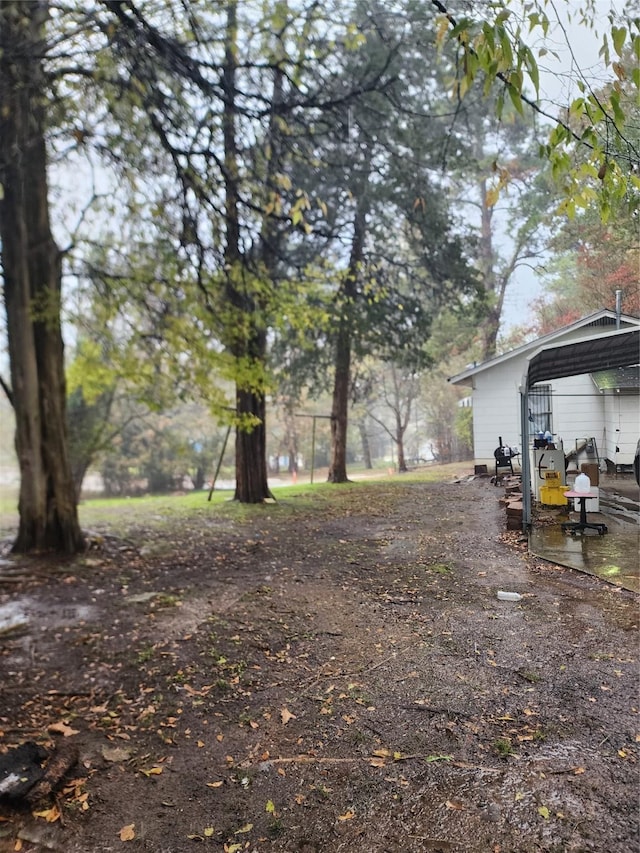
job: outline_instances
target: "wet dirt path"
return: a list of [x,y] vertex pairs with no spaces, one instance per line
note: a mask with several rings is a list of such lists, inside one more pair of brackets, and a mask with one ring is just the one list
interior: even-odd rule
[[[461,483],[362,486],[326,513],[298,515],[291,527],[272,518],[210,531],[198,541],[186,530],[183,550],[153,561],[135,555],[113,566],[102,556],[79,577],[68,574],[3,597],[27,595],[40,619],[39,630],[3,643],[2,744],[9,745],[63,718],[79,747],[88,809],[67,795],[64,826],[51,825],[46,848],[82,853],[122,849],[121,829],[133,826],[132,849],[180,853],[200,844],[216,851],[273,851],[311,853],[422,851],[603,851],[626,853],[638,849],[638,786],[637,597],[588,576],[528,556],[518,535],[504,533],[495,489],[481,480]],[[17,832],[32,832],[33,819],[7,811],[6,851],[14,849]],[[64,602],[85,616],[79,625],[43,619]],[[497,589],[517,590],[520,602],[498,601]],[[24,850],[46,849],[25,839]]]

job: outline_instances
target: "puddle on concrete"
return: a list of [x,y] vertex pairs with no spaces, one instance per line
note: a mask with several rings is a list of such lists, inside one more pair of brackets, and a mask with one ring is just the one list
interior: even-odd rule
[[593,534],[579,534],[574,536],[564,533],[559,524],[531,529],[529,537],[529,549],[532,554],[554,563],[579,570],[626,589],[640,593],[640,558],[639,554],[640,532],[636,525],[625,525],[625,530],[616,530],[603,535]]

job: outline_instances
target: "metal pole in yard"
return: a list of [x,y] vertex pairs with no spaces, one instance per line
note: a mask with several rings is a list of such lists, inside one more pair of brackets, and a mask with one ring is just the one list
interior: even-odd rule
[[314,415],[312,419],[312,431],[311,454],[310,483],[313,484],[314,478],[314,468],[315,452],[316,430],[317,417]]
[[232,426],[230,424],[227,430],[223,444],[221,453],[218,462],[216,470],[212,481],[211,486],[208,497],[208,501],[211,501],[216,481],[218,477],[221,467],[226,449],[227,443]]

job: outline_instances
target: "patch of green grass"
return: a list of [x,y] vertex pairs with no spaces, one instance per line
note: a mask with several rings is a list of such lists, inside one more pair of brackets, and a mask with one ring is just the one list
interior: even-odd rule
[[360,729],[352,727],[349,727],[346,733],[346,740],[354,746],[362,745],[369,742],[371,739],[369,735]]
[[264,585],[253,590],[248,591],[242,595],[240,600],[244,602],[248,602],[259,598],[263,596],[267,596],[271,595],[273,590],[269,585]]
[[373,703],[370,697],[361,687],[361,685],[355,684],[349,684],[346,691],[348,696],[353,700],[359,704],[367,706]]
[[148,495],[139,497],[95,498],[83,500],[79,507],[81,523],[87,526],[114,518],[123,513],[129,523],[149,523],[153,516],[166,516],[155,521],[164,521],[186,515],[192,516],[194,511],[201,511],[205,519],[213,512],[222,517],[233,517],[237,520],[259,518],[267,514],[285,518],[298,512],[312,510],[319,506],[330,507],[338,502],[350,503],[355,496],[359,507],[363,490],[371,492],[374,499],[376,491],[382,491],[385,495],[390,486],[418,483],[445,482],[455,477],[471,473],[470,463],[453,463],[449,465],[430,466],[407,474],[389,476],[385,468],[363,479],[341,484],[318,482],[311,484],[300,483],[273,488],[273,502],[262,504],[242,504],[231,499],[231,491],[214,491],[210,502],[206,490],[177,495]]
[[17,515],[18,505],[18,499],[17,495],[7,495],[0,492],[0,515]]
[[178,596],[171,594],[166,594],[165,593],[157,595],[153,602],[156,607],[165,608],[180,606],[182,602],[181,601]]
[[274,817],[269,823],[268,828],[268,832],[270,836],[274,838],[280,835],[284,830],[284,825],[280,817]]
[[431,572],[442,575],[448,575],[452,573],[452,568],[447,564],[439,563],[427,565],[427,569]]
[[[136,546],[144,545],[143,540],[154,540],[144,533],[163,531],[170,549],[172,532],[185,534],[185,526],[204,532],[213,519],[222,530],[228,525],[265,520],[288,522],[297,517],[321,512],[324,516],[384,514],[391,497],[412,484],[444,482],[473,473],[471,463],[453,463],[448,465],[426,466],[405,474],[389,473],[386,465],[372,472],[353,465],[349,472],[356,479],[344,484],[322,482],[294,484],[273,488],[273,500],[262,504],[242,504],[231,499],[233,494],[230,490],[214,491],[209,502],[207,490],[189,492],[185,494],[149,495],[138,497],[84,498],[79,505],[80,522],[83,529],[105,531],[116,537],[135,539]],[[18,524],[17,500],[5,492],[0,494],[0,527],[8,536]],[[162,550],[164,546],[155,540],[155,549]]]
[[494,742],[493,746],[496,752],[500,757],[505,758],[513,754],[513,749],[511,741],[509,738],[499,738]]
[[148,645],[141,649],[138,653],[136,657],[136,663],[141,664],[147,662],[153,658],[155,651],[155,647],[152,645]]
[[211,649],[210,656],[214,658],[215,665],[221,673],[227,674],[232,678],[241,676],[246,670],[248,665],[245,660],[229,661],[225,656],[218,654],[215,650]]
[[323,784],[317,786],[312,784],[311,791],[317,794],[321,800],[328,800],[333,792],[331,788],[328,787]]
[[526,670],[520,670],[519,673],[522,678],[531,683],[537,683],[542,680],[542,676],[538,673],[534,671]]

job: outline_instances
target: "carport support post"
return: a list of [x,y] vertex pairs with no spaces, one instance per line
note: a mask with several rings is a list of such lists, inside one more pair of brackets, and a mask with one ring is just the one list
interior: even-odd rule
[[531,522],[532,511],[531,502],[531,482],[528,427],[529,399],[528,388],[525,380],[525,386],[520,388],[521,413],[521,433],[522,455],[521,471],[522,489],[523,511],[522,527],[524,532],[528,532]]

